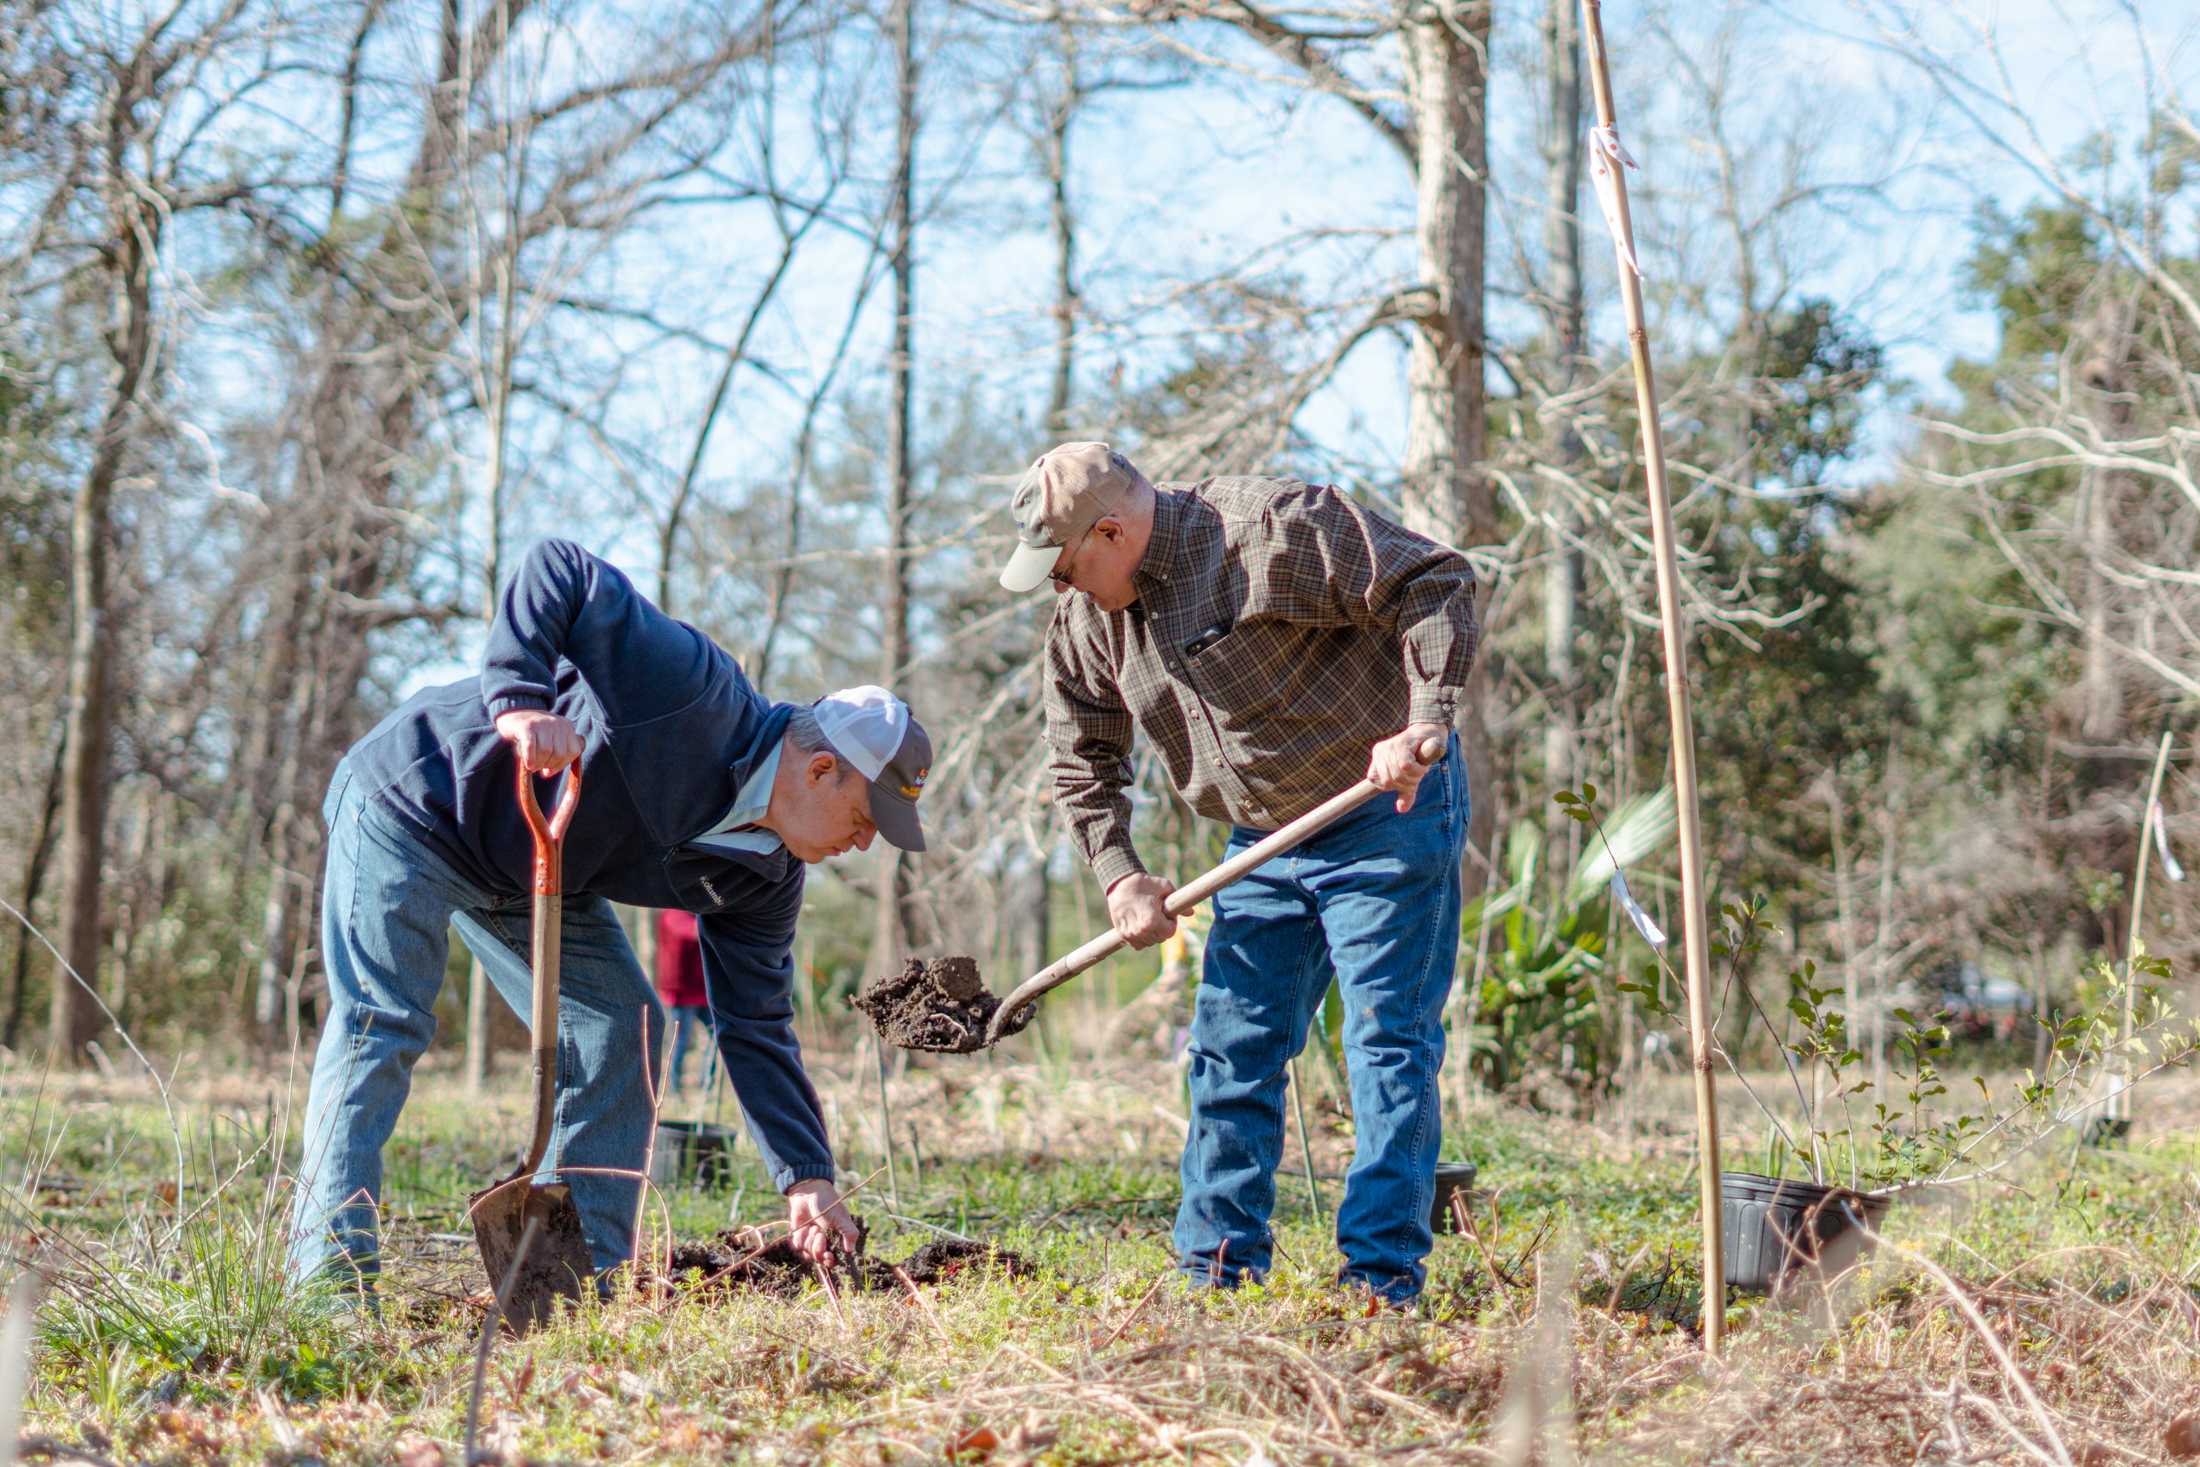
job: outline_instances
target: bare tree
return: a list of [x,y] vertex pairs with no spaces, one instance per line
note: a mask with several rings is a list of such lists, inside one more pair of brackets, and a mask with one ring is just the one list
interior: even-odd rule
[[[1573,0],[1546,0],[1541,36],[1545,86],[1539,145],[1545,180],[1543,207],[1544,277],[1538,297],[1547,336],[1551,391],[1563,400],[1585,367],[1586,317],[1579,204],[1583,169],[1583,101],[1578,14]],[[1553,511],[1557,521],[1544,572],[1544,652],[1550,711],[1544,734],[1544,779],[1547,784],[1572,787],[1576,728],[1574,647],[1582,571],[1580,554],[1574,547],[1576,516],[1563,502]],[[1579,457],[1579,437],[1562,412],[1553,452],[1564,462]]]
[[119,609],[114,598],[114,497],[131,464],[146,462],[148,430],[175,343],[180,308],[164,297],[165,249],[180,214],[234,204],[251,190],[248,182],[199,169],[216,147],[224,113],[247,87],[231,74],[229,50],[247,36],[281,31],[282,21],[240,0],[214,6],[108,17],[61,5],[30,13],[31,48],[45,57],[64,86],[53,106],[55,179],[28,247],[53,259],[72,257],[106,311],[100,337],[106,361],[87,462],[76,492],[70,550],[71,624],[60,806],[63,958],[82,981],[55,978],[48,1041],[57,1063],[81,1063],[101,1023],[93,993],[104,940],[101,899],[106,859]]
[[246,762],[270,772],[247,805],[248,825],[269,829],[270,885],[287,893],[289,918],[271,917],[261,959],[264,995],[288,971],[312,883],[310,813],[339,750],[358,731],[374,632],[450,624],[469,609],[450,597],[423,597],[411,588],[424,538],[412,513],[440,466],[481,465],[459,498],[478,492],[484,532],[478,583],[491,595],[509,506],[518,484],[511,444],[522,415],[546,428],[588,418],[588,387],[565,391],[590,365],[559,333],[560,323],[601,320],[600,302],[577,300],[574,286],[592,262],[656,211],[679,206],[681,181],[697,176],[724,130],[727,78],[768,47],[773,4],[715,14],[707,26],[674,16],[662,35],[634,35],[624,48],[593,48],[584,75],[551,64],[587,16],[530,0],[494,0],[472,16],[455,4],[437,11],[435,72],[410,94],[419,107],[418,146],[400,174],[370,183],[349,163],[323,239],[300,242],[270,218],[269,235],[280,250],[337,250],[338,267],[318,276],[291,411],[307,444],[273,533],[283,556],[266,689]]
[[[893,315],[889,355],[886,538],[883,554],[885,587],[880,665],[881,683],[897,684],[910,660],[909,534],[913,474],[915,211],[919,70],[916,46],[916,0],[894,0],[890,15],[896,82],[896,139],[890,214]],[[881,853],[873,963],[880,972],[892,970],[910,942],[908,878],[902,853],[888,842]]]
[[[1490,7],[1485,0],[1424,0],[1402,7],[1254,6],[1233,1],[1132,0],[1122,9],[1094,0],[1078,12],[1087,26],[1143,25],[1156,45],[1219,68],[1248,69],[1205,38],[1219,25],[1289,67],[1297,85],[1337,100],[1357,115],[1405,166],[1415,185],[1414,274],[1328,326],[1339,333],[1303,369],[1285,370],[1271,392],[1243,392],[1195,429],[1190,422],[1146,451],[1149,472],[1220,449],[1230,439],[1239,455],[1284,437],[1300,405],[1330,379],[1355,346],[1388,327],[1404,327],[1408,336],[1408,427],[1397,491],[1406,524],[1447,543],[1484,547],[1499,539],[1497,494],[1487,475],[1484,300]],[[1478,856],[1487,853],[1500,799],[1486,705],[1490,696],[1489,655],[1479,658],[1460,710],[1459,728],[1476,797],[1468,843]],[[1363,64],[1370,51],[1395,46],[1399,74],[1392,85],[1365,79]],[[1263,465],[1202,464],[1200,472]]]
[[[2200,241],[2176,222],[2188,216],[2200,139],[2186,73],[2161,53],[2139,7],[2118,7],[2121,24],[2072,27],[2068,65],[2091,77],[2100,127],[2076,150],[2056,145],[2048,100],[2029,91],[1990,10],[1965,3],[1929,8],[1859,1],[1849,11],[1864,22],[1858,38],[1914,78],[1958,121],[1950,134],[1986,187],[2015,178],[2036,200],[2016,216],[1984,196],[1976,267],[2005,310],[1999,355],[1971,370],[1977,387],[1956,410],[1927,412],[1909,474],[1937,502],[1968,509],[1973,530],[2011,572],[2011,591],[2075,664],[2049,711],[2059,774],[2007,850],[2044,868],[2129,870],[2146,811],[2138,789],[2160,730],[2182,724],[2200,683],[2200,419],[2200,292],[2192,285]],[[2191,899],[2166,886],[2150,919],[2124,891],[2094,893],[2072,917],[2098,920],[2094,941],[2119,954],[2142,919],[2156,951],[2183,951]]]

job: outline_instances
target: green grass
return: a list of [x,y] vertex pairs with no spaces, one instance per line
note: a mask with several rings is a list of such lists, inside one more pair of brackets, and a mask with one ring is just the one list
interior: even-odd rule
[[[1834,1330],[1738,1301],[1729,1367],[1707,1374],[1691,1334],[1700,1294],[1692,1164],[1674,1124],[1635,1138],[1479,1102],[1445,1149],[1481,1167],[1476,1237],[1440,1239],[1420,1311],[1373,1316],[1335,1285],[1330,1216],[1312,1211],[1295,1138],[1278,1179],[1278,1268],[1266,1284],[1221,1297],[1185,1291],[1168,1273],[1176,1184],[1175,1073],[1162,1064],[1081,1065],[1064,1074],[1000,1061],[915,1067],[894,1084],[895,1134],[921,1127],[889,1177],[877,1148],[874,1078],[852,1061],[817,1066],[876,1255],[898,1259],[942,1231],[999,1242],[1037,1265],[1032,1278],[966,1278],[910,1298],[809,1288],[799,1299],[623,1300],[586,1307],[491,1358],[478,1445],[513,1460],[938,1461],[965,1438],[1000,1462],[1283,1461],[1505,1457],[1506,1431],[1562,1432],[1577,1456],[1606,1460],[1904,1461],[1933,1456],[1950,1412],[1986,1460],[2023,1460],[2046,1436],[1939,1285],[1901,1256],[1882,1255]],[[516,1092],[485,1108],[428,1080],[388,1152],[391,1259],[379,1318],[281,1284],[284,1104],[260,1082],[236,1078],[165,1108],[133,1087],[11,1085],[0,1135],[8,1252],[49,1272],[26,1428],[115,1460],[458,1461],[484,1283],[462,1220],[465,1195],[507,1167],[525,1117]],[[2200,1270],[2200,1136],[2170,1107],[2123,1151],[2057,1149],[1987,1183],[1896,1209],[1887,1235],[1955,1278],[2005,1334],[2073,1454],[2086,1442],[2158,1454],[2162,1414],[2197,1363],[2185,1323]],[[673,1234],[686,1239],[782,1216],[746,1145],[729,1186],[664,1193]],[[1332,1208],[1349,1158],[1349,1129],[1330,1107],[1316,1107],[1315,1171]]]

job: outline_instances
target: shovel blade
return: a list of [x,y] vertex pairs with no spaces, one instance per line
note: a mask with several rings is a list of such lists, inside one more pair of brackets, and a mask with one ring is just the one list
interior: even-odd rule
[[[503,1290],[508,1274],[513,1276],[502,1313],[504,1326],[520,1337],[553,1316],[557,1299],[580,1301],[593,1280],[592,1259],[569,1187],[561,1183],[536,1185],[524,1178],[511,1178],[471,1197],[469,1207],[477,1242],[492,1290]],[[530,1220],[540,1224],[515,1276],[512,1269]]]

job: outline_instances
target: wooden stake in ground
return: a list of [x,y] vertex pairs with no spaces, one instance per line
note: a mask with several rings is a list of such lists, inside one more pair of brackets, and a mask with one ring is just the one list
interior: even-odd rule
[[1589,146],[1598,195],[1613,233],[1641,425],[1647,491],[1651,513],[1678,815],[1686,985],[1701,1158],[1701,1214],[1704,1288],[1703,1332],[1706,1351],[1716,1356],[1722,1344],[1725,1289],[1721,1236],[1718,1129],[1708,1002],[1710,980],[1694,743],[1671,508],[1666,482],[1662,439],[1635,248],[1622,169],[1629,161],[1619,143],[1598,0],[1583,0],[1584,30],[1598,123]]

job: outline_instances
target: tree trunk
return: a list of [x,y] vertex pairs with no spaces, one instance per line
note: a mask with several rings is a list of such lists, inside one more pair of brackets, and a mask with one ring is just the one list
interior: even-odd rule
[[[1491,544],[1497,537],[1496,497],[1482,466],[1486,456],[1484,334],[1487,49],[1491,13],[1487,4],[1432,0],[1413,13],[1404,30],[1408,85],[1415,119],[1418,193],[1417,243],[1421,286],[1433,299],[1413,335],[1409,363],[1409,417],[1404,496],[1408,527],[1459,547]],[[1457,717],[1473,800],[1468,843],[1481,860],[1489,859],[1497,804],[1496,760],[1486,714],[1491,681],[1487,629]]]
[[[31,919],[42,890],[52,851],[65,767],[66,723],[56,737],[35,834],[20,893],[19,908],[26,922]],[[5,1009],[4,1022],[0,1022],[0,1046],[12,1051],[17,1047],[26,1003],[30,952],[34,941],[27,928],[18,929]]]
[[128,822],[129,842],[122,866],[129,877],[120,883],[118,909],[109,923],[112,960],[105,1001],[118,1029],[128,1030],[134,998],[148,986],[140,969],[141,956],[157,948],[161,907],[160,872],[162,842],[160,810],[165,800],[156,781],[149,780],[139,785],[136,818]]
[[[896,173],[890,206],[894,311],[890,357],[889,477],[881,683],[891,689],[909,660],[908,525],[912,494],[914,221],[913,206],[917,126],[917,67],[915,51],[915,0],[896,0],[891,17],[897,74]],[[901,852],[884,841],[873,950],[874,970],[885,973],[898,964],[909,947],[908,874]]]
[[[504,259],[497,272],[498,320],[496,363],[489,385],[485,547],[482,614],[484,625],[493,625],[497,614],[504,524],[504,483],[508,441],[509,412],[516,341],[512,281],[517,272],[517,259]],[[468,1094],[485,1094],[489,1077],[492,1015],[488,978],[479,958],[470,963],[465,1013],[464,1078]],[[661,558],[658,592],[660,605],[669,611],[672,531],[668,531]],[[516,254],[519,242],[508,232],[505,244]],[[507,231],[517,226],[508,218]]]
[[1076,227],[1068,188],[1070,130],[1083,95],[1079,74],[1075,32],[1066,22],[1060,27],[1061,91],[1049,115],[1044,158],[1050,193],[1050,211],[1055,260],[1055,297],[1053,309],[1056,337],[1047,421],[1049,433],[1059,441],[1069,433],[1069,411],[1073,393],[1075,342],[1080,295],[1076,280]]
[[[2085,566],[2079,714],[2080,733],[2090,744],[2105,745],[2121,737],[2125,721],[2119,651],[2113,644],[2113,607],[2119,592],[2111,569],[2117,546],[2118,502],[2125,475],[2105,468],[2087,468],[2081,482]],[[2080,366],[2083,410],[2103,440],[2112,445],[2129,434],[2132,415],[2131,399],[2126,391],[2131,344],[2127,306],[2119,299],[2098,306],[2084,329],[2089,351]]]
[[53,1060],[60,1067],[80,1065],[101,1023],[89,984],[96,984],[101,943],[101,893],[111,728],[109,669],[111,632],[107,624],[107,514],[120,442],[103,442],[76,507],[72,553],[74,630],[72,634],[62,815],[61,862],[63,877],[61,950],[67,971],[56,974],[51,997],[49,1043]]
[[101,897],[111,742],[113,638],[109,577],[111,496],[135,420],[152,348],[152,268],[162,217],[146,208],[122,170],[126,139],[119,116],[108,144],[112,271],[118,317],[107,340],[119,371],[101,425],[92,462],[77,498],[72,525],[72,625],[62,806],[62,955],[82,981],[56,974],[49,1020],[49,1048],[56,1066],[79,1066],[102,1023],[93,991],[101,945]]
[[479,957],[470,961],[467,992],[464,1071],[467,1093],[477,1096],[486,1092],[491,1066],[492,1032],[492,987]]
[[[1046,421],[1050,437],[1059,442],[1069,436],[1075,377],[1075,349],[1080,300],[1076,271],[1077,226],[1069,191],[1070,132],[1084,94],[1079,72],[1076,31],[1065,22],[1059,29],[1060,90],[1050,106],[1042,156],[1048,183],[1055,269],[1053,315],[1057,326]],[[1018,925],[1017,966],[1025,973],[1035,973],[1051,962],[1051,859],[1053,847],[1050,841],[1035,854],[1020,901],[1022,920]]]
[[[260,952],[252,1015],[254,1043],[272,1054],[288,1040],[289,994],[303,924],[313,911],[310,893],[304,888],[312,876],[297,869],[315,845],[305,829],[301,806],[311,808],[319,802],[307,794],[306,762],[316,749],[309,731],[316,688],[315,680],[294,677],[290,686],[280,690],[285,704],[284,724],[293,734],[285,742],[274,782],[276,802],[267,827],[267,865]],[[310,634],[322,616],[306,627]]]
[[[1542,157],[1545,166],[1544,237],[1546,259],[1543,308],[1549,345],[1551,390],[1562,395],[1573,388],[1582,366],[1585,326],[1579,203],[1583,164],[1583,105],[1576,0],[1547,0],[1542,30],[1546,92]],[[1576,524],[1569,501],[1554,495],[1555,531],[1545,574],[1545,669],[1550,708],[1544,735],[1544,777],[1546,785],[1571,788],[1579,778],[1574,762],[1578,715],[1574,699],[1574,649],[1581,581],[1581,556],[1565,543]],[[1571,409],[1566,409],[1557,423],[1556,450],[1563,465],[1578,462],[1580,446]]]
[[293,870],[293,815],[287,804],[280,813],[269,847],[268,884],[263,903],[260,951],[255,987],[252,1019],[255,1042],[270,1052],[284,1040],[287,1020],[287,993],[289,976],[297,948],[295,925],[301,900]]

